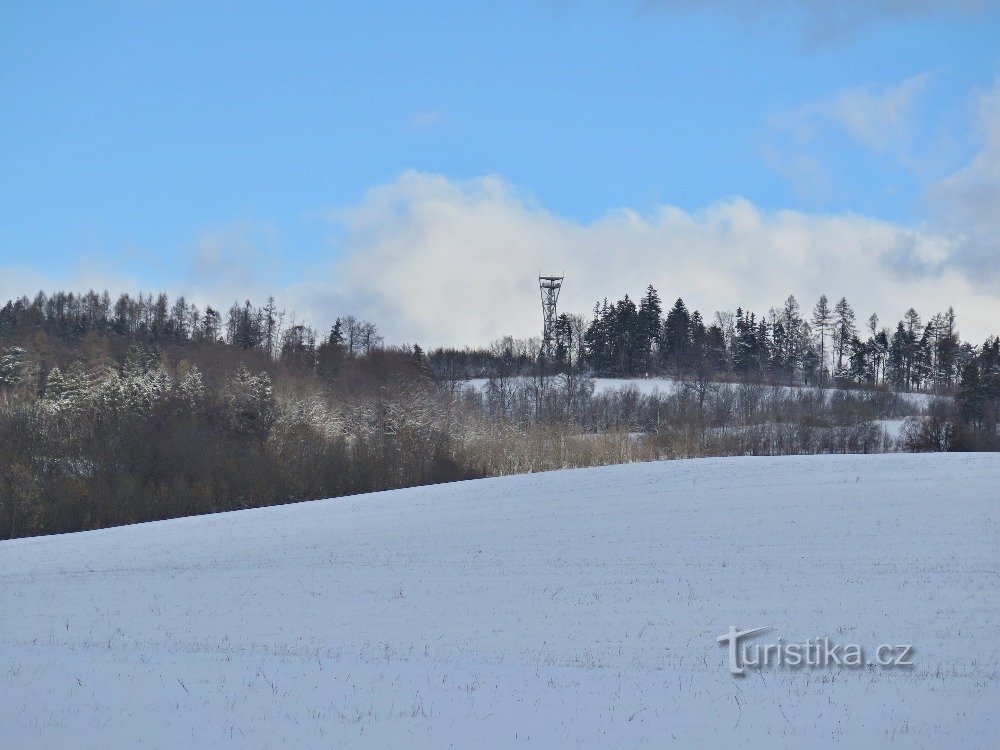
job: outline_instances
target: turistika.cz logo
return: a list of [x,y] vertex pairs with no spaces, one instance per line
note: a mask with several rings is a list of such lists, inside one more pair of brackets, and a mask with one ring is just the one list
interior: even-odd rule
[[858,644],[839,644],[824,636],[807,639],[803,642],[787,643],[783,637],[772,643],[747,643],[750,639],[774,628],[764,627],[740,630],[735,626],[730,626],[728,632],[717,637],[718,643],[728,645],[728,668],[733,675],[744,675],[747,668],[760,669],[774,667],[809,668],[840,667],[859,669],[864,667],[901,668],[913,667],[913,646],[909,644],[882,644],[876,647],[871,657],[866,658],[865,648]]

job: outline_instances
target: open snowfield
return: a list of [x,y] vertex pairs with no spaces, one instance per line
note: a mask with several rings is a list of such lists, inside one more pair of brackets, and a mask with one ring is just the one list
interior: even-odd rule
[[[855,747],[1000,747],[1000,453],[702,459],[571,471],[460,483],[0,544],[0,747],[27,747],[536,747]],[[774,628],[762,639],[828,637],[840,643],[915,645],[913,668],[762,668],[734,678],[716,638],[731,626]]]

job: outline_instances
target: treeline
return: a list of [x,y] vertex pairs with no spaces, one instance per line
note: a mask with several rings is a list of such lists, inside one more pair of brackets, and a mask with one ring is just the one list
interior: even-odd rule
[[0,342],[19,343],[34,342],[38,334],[47,334],[56,340],[76,342],[90,334],[112,334],[115,339],[144,345],[225,344],[245,351],[260,352],[270,358],[329,375],[334,374],[345,359],[364,355],[384,343],[374,323],[349,315],[336,320],[324,335],[278,308],[272,297],[260,308],[249,302],[233,303],[224,314],[209,305],[202,311],[182,296],[172,301],[166,294],[121,294],[113,303],[109,294],[90,291],[86,293],[56,292],[50,296],[41,291],[32,299],[25,297],[7,302],[0,310]]
[[[981,350],[960,340],[953,308],[933,316],[925,323],[912,307],[893,329],[881,327],[877,314],[869,316],[863,330],[858,326],[854,309],[844,297],[832,307],[824,294],[807,317],[794,296],[789,296],[780,308],[772,308],[764,315],[739,308],[733,313],[716,313],[713,321],[707,323],[698,311],[689,311],[682,299],[678,299],[664,317],[657,291],[650,285],[637,306],[628,296],[610,305],[607,300],[597,305],[585,335],[586,364],[598,374],[611,377],[629,377],[657,373],[680,377],[690,373],[795,384],[886,385],[903,390],[923,390],[947,392],[955,386],[966,364],[979,361],[997,339],[991,337]],[[567,337],[562,349],[569,350],[571,340]]]
[[[841,379],[853,352],[845,325],[820,337],[817,368],[803,366],[816,326],[799,321],[791,299],[782,314],[761,320],[743,311],[707,324],[678,301],[661,320],[652,289],[638,307],[626,300],[599,307],[594,321],[563,315],[555,361],[539,357],[539,341],[506,337],[479,351],[386,346],[373,323],[344,315],[322,334],[274,305],[233,304],[224,314],[161,295],[123,295],[113,304],[108,294],[42,294],[9,302],[0,309],[0,537],[60,532],[476,477],[661,458],[749,454],[1000,449],[1000,341],[993,337],[981,349],[961,343],[953,326],[959,372],[956,397],[937,400],[929,410],[885,386],[901,365],[873,360],[877,375],[851,391],[789,387],[788,383]],[[667,373],[675,377],[673,389],[657,394],[595,388],[594,371],[605,374]],[[911,354],[910,371],[921,373],[919,383],[950,382],[927,373],[952,372],[945,347],[932,343],[928,354]],[[903,438],[895,442],[878,421],[908,418]],[[938,340],[911,321],[913,351]],[[784,331],[797,328],[801,335],[790,342]]]
[[268,305],[234,304],[224,316],[162,295],[121,296],[113,305],[107,294],[59,294],[12,301],[0,309],[0,538],[64,532],[477,477],[655,458],[654,453],[612,432],[584,442],[565,441],[569,426],[537,424],[526,428],[491,418],[474,400],[440,389],[419,347],[386,347],[373,324],[344,315],[323,335]]

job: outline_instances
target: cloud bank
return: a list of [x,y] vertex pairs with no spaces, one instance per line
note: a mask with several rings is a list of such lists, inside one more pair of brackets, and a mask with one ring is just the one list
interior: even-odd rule
[[[335,216],[346,228],[344,254],[335,271],[336,298],[381,324],[390,339],[452,345],[481,344],[503,334],[534,335],[540,324],[536,274],[566,274],[561,308],[586,313],[598,299],[640,294],[651,282],[668,302],[679,296],[708,316],[718,309],[742,307],[764,312],[793,292],[809,308],[820,294],[847,296],[864,318],[874,311],[892,324],[912,305],[926,315],[955,305],[965,334],[976,340],[995,328],[1000,293],[995,286],[980,285],[951,261],[963,250],[956,238],[856,215],[812,215],[794,211],[764,212],[742,197],[722,201],[694,214],[666,205],[645,216],[623,208],[587,225],[567,220],[540,207],[497,176],[458,181],[437,175],[408,172],[393,182],[371,190],[360,204]],[[315,289],[299,289],[316,301]]]
[[[541,327],[537,274],[566,274],[560,310],[587,314],[598,299],[640,295],[651,282],[668,305],[679,296],[709,319],[716,310],[741,307],[763,313],[792,293],[809,309],[820,295],[849,298],[862,320],[874,311],[890,326],[912,305],[925,316],[954,305],[963,335],[976,343],[999,328],[1000,286],[995,283],[997,264],[997,140],[992,140],[974,162],[940,186],[941,201],[951,201],[949,211],[974,217],[961,224],[965,231],[924,231],[855,214],[823,215],[787,210],[767,213],[741,197],[726,199],[694,213],[665,205],[645,214],[622,208],[588,224],[551,213],[498,176],[459,180],[414,171],[370,190],[360,202],[330,217],[343,231],[335,261],[302,274],[302,281],[276,289],[272,280],[278,252],[270,229],[231,226],[200,237],[188,259],[192,275],[165,290],[206,305],[227,306],[236,298],[262,302],[272,293],[280,304],[321,329],[348,312],[374,320],[390,342],[464,346],[482,345],[502,335],[535,336]],[[0,297],[9,298],[43,289],[159,290],[137,278],[79,271],[71,278],[51,278],[27,269],[0,268]]]

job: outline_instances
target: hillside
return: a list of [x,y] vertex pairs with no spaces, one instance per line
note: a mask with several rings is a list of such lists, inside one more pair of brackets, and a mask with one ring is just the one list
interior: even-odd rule
[[[439,485],[0,544],[0,725],[6,747],[139,746],[565,747],[878,745],[891,739],[903,747],[986,747],[995,744],[1000,693],[998,496],[1000,453],[703,459],[576,470]],[[765,627],[793,642],[824,635],[842,643],[914,645],[913,668],[765,668],[734,678],[716,638],[730,627]]]

